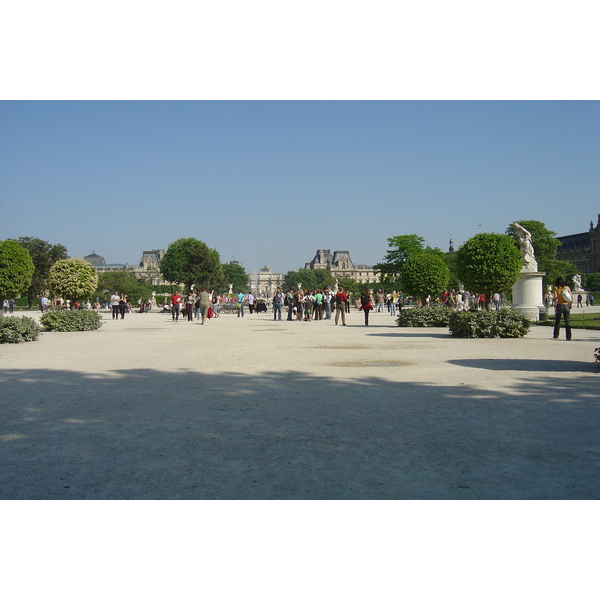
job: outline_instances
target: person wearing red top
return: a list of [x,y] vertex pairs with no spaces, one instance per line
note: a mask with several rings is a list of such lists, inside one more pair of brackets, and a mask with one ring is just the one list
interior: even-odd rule
[[342,321],[342,325],[346,326],[345,317],[345,304],[347,300],[347,295],[343,292],[343,287],[339,287],[338,292],[335,297],[336,307],[335,321],[335,325],[338,325],[338,321],[341,314]]
[[171,305],[172,321],[178,321],[180,310],[180,303],[182,302],[182,298],[178,292],[174,292],[171,297]]

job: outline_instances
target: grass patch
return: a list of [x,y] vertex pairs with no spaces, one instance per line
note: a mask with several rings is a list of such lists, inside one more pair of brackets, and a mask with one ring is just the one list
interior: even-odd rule
[[[576,314],[571,313],[570,320],[571,328],[576,329],[587,329],[600,330],[600,313],[592,313],[585,315],[580,313]],[[539,322],[538,325],[543,326],[554,327],[555,317],[553,314],[548,316],[548,320],[543,322]],[[561,328],[564,327],[564,322],[561,318]]]

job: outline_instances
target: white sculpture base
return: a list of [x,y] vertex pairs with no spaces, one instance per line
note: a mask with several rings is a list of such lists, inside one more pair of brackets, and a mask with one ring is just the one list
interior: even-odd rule
[[536,271],[521,271],[520,278],[514,286],[512,291],[513,301],[512,309],[522,314],[532,321],[539,321],[540,311],[546,311],[543,301],[543,292],[542,279],[545,273]]

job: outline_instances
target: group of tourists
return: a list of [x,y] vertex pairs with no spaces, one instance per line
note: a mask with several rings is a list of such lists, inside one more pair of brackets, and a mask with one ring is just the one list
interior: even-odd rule
[[14,311],[15,301],[14,299],[4,299],[3,302],[3,312],[4,314],[8,313],[13,314]]
[[[180,314],[189,321],[193,321],[195,316],[197,320],[201,320],[202,325],[206,324],[206,320],[214,316],[218,316],[218,301],[215,295],[209,293],[203,286],[198,294],[193,289],[183,298],[177,291],[172,294],[170,300],[170,307],[173,322],[178,322]],[[216,314],[213,307],[216,302],[217,306],[217,310]]]

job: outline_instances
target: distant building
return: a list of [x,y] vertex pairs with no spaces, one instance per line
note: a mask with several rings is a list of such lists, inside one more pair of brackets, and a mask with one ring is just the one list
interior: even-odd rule
[[600,272],[600,213],[595,228],[592,221],[590,224],[589,231],[560,237],[556,238],[562,243],[557,250],[556,258],[560,260],[566,260],[571,262],[576,265],[579,272],[582,273]]
[[348,251],[344,250],[337,250],[332,254],[330,250],[323,249],[319,249],[312,261],[305,263],[305,269],[325,269],[331,272],[332,277],[339,278],[350,278],[362,284],[375,283],[379,283],[379,277],[375,272],[372,266],[358,264],[354,264]]
[[273,297],[277,289],[282,287],[284,275],[281,273],[273,273],[271,268],[265,267],[261,268],[258,274],[254,274],[250,276],[250,289],[255,296],[269,299]]
[[104,258],[94,252],[83,258],[93,266],[98,274],[109,272],[122,271],[130,272],[140,279],[147,281],[151,286],[162,285],[167,285],[170,283],[162,278],[160,271],[160,264],[166,250],[159,250],[143,251],[141,260],[137,266],[132,266],[127,263],[123,263],[107,264]]

